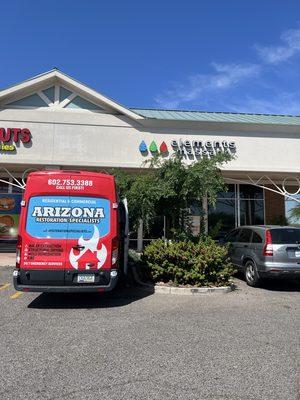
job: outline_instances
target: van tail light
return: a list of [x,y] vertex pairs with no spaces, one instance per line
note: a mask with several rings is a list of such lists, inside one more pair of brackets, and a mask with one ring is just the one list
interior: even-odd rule
[[22,239],[20,235],[18,235],[16,249],[16,269],[20,269],[21,255]]
[[118,253],[119,241],[117,237],[116,237],[112,239],[112,258],[111,262],[113,267],[117,267],[118,265],[117,266],[118,257]]
[[273,249],[272,238],[270,230],[266,230],[265,235],[265,244],[263,250],[263,255],[266,256],[273,256]]

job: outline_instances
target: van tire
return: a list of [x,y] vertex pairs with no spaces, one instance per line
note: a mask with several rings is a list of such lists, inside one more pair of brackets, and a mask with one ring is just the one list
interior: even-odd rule
[[252,287],[257,287],[259,286],[261,282],[261,278],[259,277],[256,265],[253,261],[249,260],[248,260],[245,265],[244,275],[247,284]]

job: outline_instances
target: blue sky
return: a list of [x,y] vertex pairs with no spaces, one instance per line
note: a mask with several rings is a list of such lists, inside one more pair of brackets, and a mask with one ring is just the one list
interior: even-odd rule
[[33,0],[12,0],[0,2],[1,23],[0,50],[0,88],[5,87],[55,67],[129,107],[188,109],[219,111],[295,114],[300,116],[300,2],[291,0],[279,1],[264,0],[238,1],[234,0],[186,1],[155,0],[149,1],[53,0],[48,2]]

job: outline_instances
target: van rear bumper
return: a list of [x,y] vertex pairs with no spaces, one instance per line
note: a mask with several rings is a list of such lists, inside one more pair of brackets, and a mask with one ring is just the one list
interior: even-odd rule
[[20,276],[18,270],[14,270],[13,276],[13,280],[14,288],[19,291],[32,292],[41,292],[64,293],[81,293],[104,292],[108,292],[113,290],[116,286],[118,279],[118,275],[114,276],[110,276],[109,282],[105,285],[97,284],[76,284],[71,285],[65,284],[51,284],[53,285],[38,283],[40,284],[25,284],[20,282]]

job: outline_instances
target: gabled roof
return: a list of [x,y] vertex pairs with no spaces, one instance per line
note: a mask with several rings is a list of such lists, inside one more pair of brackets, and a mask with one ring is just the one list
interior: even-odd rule
[[193,111],[173,110],[151,109],[147,109],[131,108],[131,110],[147,119],[151,119],[175,121],[191,121],[208,122],[231,123],[259,124],[288,125],[300,125],[300,116],[286,115],[258,114],[239,113],[221,112]]
[[130,118],[136,120],[142,120],[144,118],[133,111],[123,106],[111,99],[103,95],[71,77],[57,69],[53,69],[49,71],[24,81],[18,84],[9,87],[0,91],[0,103],[14,99],[15,97],[20,98],[43,88],[52,84],[58,85],[59,84],[71,89],[78,94],[107,111],[113,111],[113,112],[125,115]]
[[[134,120],[141,122],[147,120],[176,121],[189,121],[202,122],[250,124],[281,125],[300,126],[300,116],[286,115],[258,114],[240,113],[199,111],[177,110],[153,109],[127,108],[57,69],[54,69],[9,87],[0,91],[0,106],[7,105],[11,102],[16,104],[26,98],[31,97],[32,102],[35,95],[34,101],[38,104],[39,101],[42,106],[58,106],[65,108],[73,104],[73,109],[76,105],[76,101],[86,102],[84,108],[88,109],[88,103],[96,104],[98,109],[101,110],[118,114],[122,114]],[[46,91],[52,89],[53,84],[58,89],[55,96],[59,98],[59,84],[67,91],[71,89],[72,93],[62,101],[57,100],[57,105],[50,100]]]

